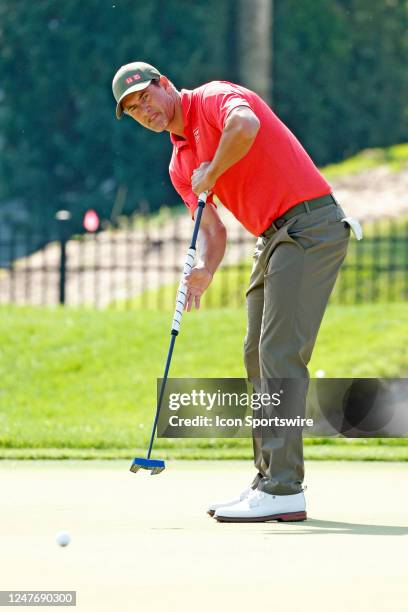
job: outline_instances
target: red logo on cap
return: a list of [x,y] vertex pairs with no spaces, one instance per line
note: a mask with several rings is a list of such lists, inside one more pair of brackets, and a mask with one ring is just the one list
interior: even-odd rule
[[133,83],[131,82],[139,80],[141,79],[141,75],[137,73],[125,79],[125,82],[128,84]]

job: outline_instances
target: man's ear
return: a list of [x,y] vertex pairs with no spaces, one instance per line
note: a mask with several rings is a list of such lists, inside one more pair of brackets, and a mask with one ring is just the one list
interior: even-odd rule
[[159,81],[160,84],[167,90],[169,86],[169,80],[166,76],[162,75],[161,74]]

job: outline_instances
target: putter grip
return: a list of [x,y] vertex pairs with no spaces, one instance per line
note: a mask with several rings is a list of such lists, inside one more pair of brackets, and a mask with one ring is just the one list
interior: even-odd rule
[[171,334],[177,335],[180,328],[182,315],[187,297],[187,289],[184,280],[185,276],[191,272],[194,263],[196,252],[196,242],[202,214],[208,196],[208,192],[201,192],[198,197],[198,210],[194,230],[190,247],[187,253],[182,276],[178,289],[176,299],[176,306],[173,318]]
[[189,274],[192,268],[194,263],[196,250],[190,247],[187,254],[184,266],[182,279],[181,279],[177,293],[176,300],[176,306],[172,323],[172,332],[178,332],[180,328],[181,320],[184,307],[186,301],[187,293],[187,289],[184,283],[184,277]]

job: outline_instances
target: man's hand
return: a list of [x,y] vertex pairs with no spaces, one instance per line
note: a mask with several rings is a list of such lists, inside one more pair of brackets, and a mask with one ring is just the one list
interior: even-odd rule
[[197,195],[205,191],[209,191],[213,188],[216,181],[209,171],[209,167],[211,162],[203,162],[199,167],[194,170],[191,177],[192,187],[193,192]]
[[200,306],[200,300],[202,295],[211,283],[213,276],[211,272],[205,267],[196,266],[185,278],[185,283],[187,287],[187,297],[184,309],[190,312],[193,303],[198,310]]

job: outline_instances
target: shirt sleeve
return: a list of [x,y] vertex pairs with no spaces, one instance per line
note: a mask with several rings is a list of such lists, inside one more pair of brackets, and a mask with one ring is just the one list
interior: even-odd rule
[[245,98],[243,93],[236,88],[231,84],[224,82],[212,82],[207,85],[203,93],[202,102],[202,108],[208,122],[222,132],[226,119],[232,110],[238,107],[244,106],[251,108],[249,101]]
[[[182,199],[184,203],[189,210],[192,218],[194,221],[194,214],[198,206],[198,196],[193,192],[190,184],[177,173],[176,173],[174,169],[170,168],[170,177],[173,185],[175,189]],[[213,200],[213,194],[210,194],[207,199],[207,203],[210,203],[216,206]]]

